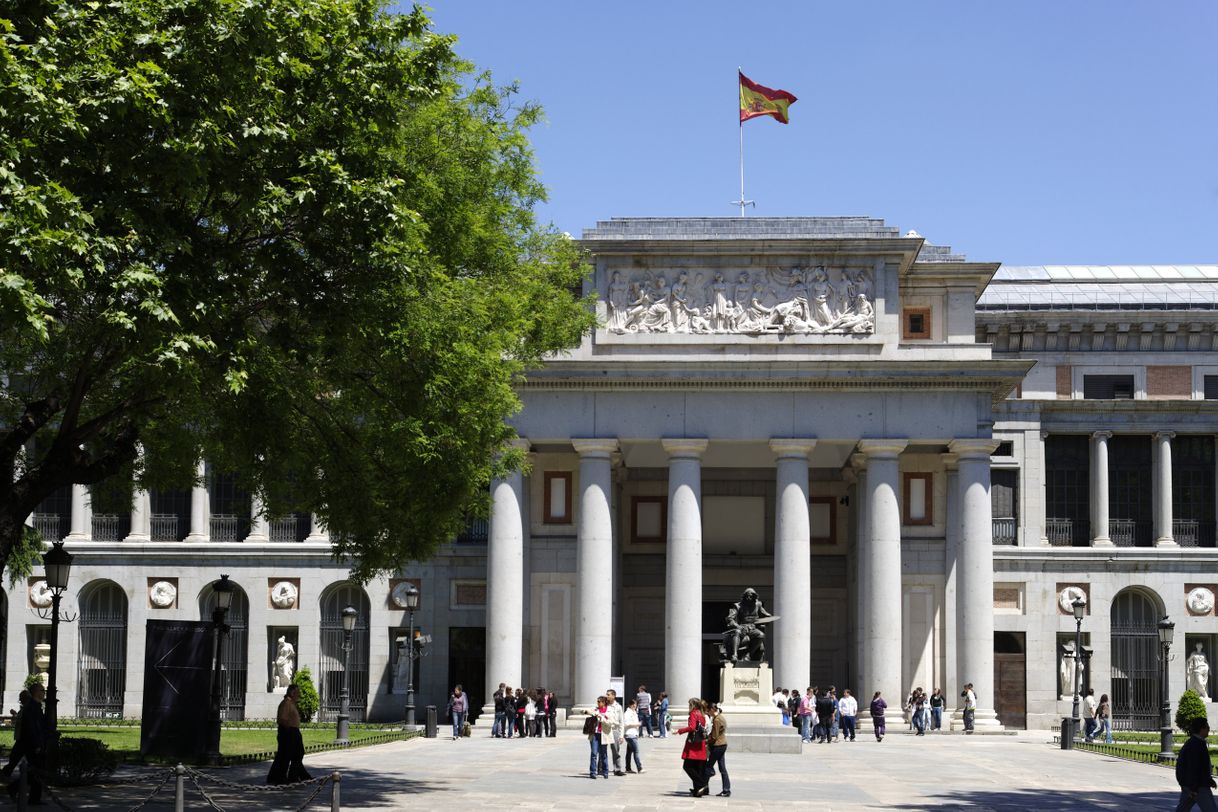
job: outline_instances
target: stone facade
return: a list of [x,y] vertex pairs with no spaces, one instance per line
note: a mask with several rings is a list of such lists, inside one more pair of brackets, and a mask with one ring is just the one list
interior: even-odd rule
[[[975,684],[981,727],[1047,727],[1069,711],[1075,623],[1063,599],[1087,598],[1083,637],[1086,683],[1113,697],[1120,726],[1148,726],[1159,691],[1153,624],[1166,613],[1177,623],[1168,687],[1173,699],[1184,688],[1186,652],[1216,653],[1215,452],[1218,386],[1218,267],[1010,268],[975,261],[869,218],[630,218],[599,223],[582,237],[596,264],[587,288],[597,293],[601,327],[521,383],[522,410],[513,421],[532,468],[492,485],[492,514],[428,562],[359,588],[346,582],[316,521],[289,539],[261,518],[255,503],[242,538],[224,542],[202,486],[192,493],[181,541],[159,541],[147,495],[138,496],[123,540],[103,541],[83,487],[34,521],[63,532],[77,560],[65,606],[82,618],[61,628],[60,714],[136,716],[140,713],[145,620],[208,618],[209,585],[223,569],[242,590],[244,633],[228,654],[233,680],[244,664],[244,690],[229,698],[229,714],[268,718],[277,702],[273,666],[281,635],[326,689],[335,683],[336,610],[349,603],[362,613],[353,656],[358,717],[401,719],[405,698],[399,658],[410,619],[393,592],[408,580],[422,592],[414,625],[432,638],[415,680],[418,706],[443,705],[448,687],[459,680],[480,704],[499,683],[550,687],[567,706],[585,707],[618,676],[675,700],[719,692],[718,642],[726,609],[750,585],[782,620],[766,627],[774,683],[788,687],[835,684],[864,698],[881,689],[895,712],[912,687],[940,688],[953,700],[967,681]],[[37,577],[7,591],[4,700],[12,703],[45,635],[44,592]]]

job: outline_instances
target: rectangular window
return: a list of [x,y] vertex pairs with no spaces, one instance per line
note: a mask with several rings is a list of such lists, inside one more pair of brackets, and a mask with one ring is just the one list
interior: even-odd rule
[[1218,375],[1205,375],[1203,382],[1203,395],[1204,399],[1209,399],[1218,400]]
[[904,473],[904,525],[929,525],[933,524],[932,488],[933,474],[929,473]]
[[810,514],[811,544],[816,545],[835,545],[837,541],[836,510],[838,498],[830,496],[815,496],[810,498]]
[[571,508],[572,471],[546,471],[544,475],[544,524],[572,524]]
[[1013,445],[1013,441],[1002,441],[997,444],[995,449],[991,454],[992,457],[1010,457],[1014,456]]
[[902,312],[902,339],[931,339],[930,314],[930,308],[904,308]]
[[1083,375],[1083,399],[1134,399],[1134,375]]
[[633,496],[631,504],[631,539],[633,543],[666,543],[666,521],[667,499],[663,496]]

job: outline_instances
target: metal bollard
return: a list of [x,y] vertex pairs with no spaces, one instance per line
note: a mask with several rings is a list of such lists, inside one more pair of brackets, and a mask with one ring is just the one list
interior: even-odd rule
[[1066,717],[1061,719],[1060,738],[1060,749],[1065,750],[1073,750],[1074,739],[1076,732],[1074,728],[1074,721],[1072,717]]
[[341,807],[340,796],[341,775],[338,771],[334,771],[331,775],[332,782],[331,803],[331,812],[340,812]]
[[437,710],[435,705],[428,705],[426,708],[425,738],[432,739],[437,738]]
[[184,812],[185,807],[184,805],[185,785],[184,783],[186,771],[185,767],[179,763],[174,767],[175,779],[175,812]]

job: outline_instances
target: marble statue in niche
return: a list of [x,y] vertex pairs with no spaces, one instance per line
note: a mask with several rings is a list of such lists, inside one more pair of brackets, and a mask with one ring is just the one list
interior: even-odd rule
[[753,273],[742,271],[729,283],[723,271],[715,271],[711,279],[683,270],[676,272],[675,279],[670,285],[671,275],[640,272],[627,277],[624,271],[612,270],[607,287],[607,330],[616,334],[660,333],[677,334],[731,334],[752,335],[775,334],[869,334],[875,331],[875,311],[870,273],[866,268],[827,269],[823,266],[796,268],[769,268]]
[[1062,644],[1059,660],[1059,696],[1065,698],[1073,697],[1074,691],[1074,679],[1075,645],[1073,641],[1068,641]]
[[291,683],[295,670],[295,649],[285,636],[280,636],[277,641],[276,657],[273,664],[274,674],[274,689],[279,690],[286,689]]
[[1186,674],[1187,682],[1186,687],[1196,692],[1204,701],[1209,701],[1208,687],[1210,668],[1207,658],[1203,651],[1203,644],[1199,642],[1195,644],[1195,650],[1189,655],[1186,661]]

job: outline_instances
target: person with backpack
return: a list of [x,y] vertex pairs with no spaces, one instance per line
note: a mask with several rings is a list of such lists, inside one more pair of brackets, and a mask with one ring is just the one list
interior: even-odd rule
[[870,713],[873,724],[873,728],[877,742],[882,742],[884,736],[886,732],[885,719],[885,713],[887,706],[886,702],[882,697],[880,691],[876,691],[870,704]]
[[677,730],[677,734],[685,734],[687,738],[682,751],[683,768],[691,780],[690,796],[701,797],[709,793],[709,779],[707,775],[708,735],[707,721],[704,713],[702,700],[692,697],[689,701],[689,712],[687,725]]
[[834,716],[836,712],[836,703],[827,689],[819,694],[815,701],[816,712],[818,719],[818,741],[824,743],[830,743]]
[[1096,715],[1097,729],[1092,739],[1098,738],[1102,733],[1105,737],[1105,744],[1114,744],[1111,721],[1111,706],[1108,694],[1102,694],[1096,709]]

